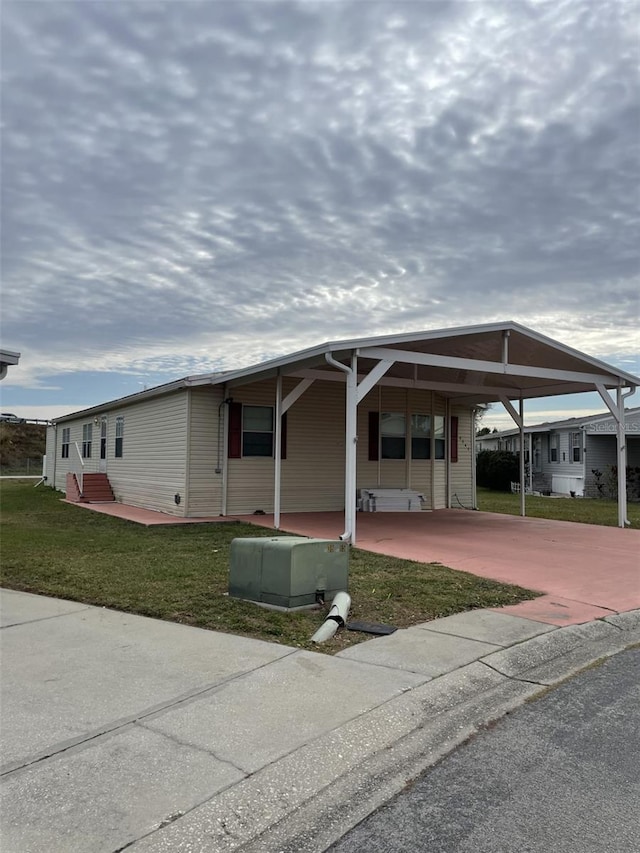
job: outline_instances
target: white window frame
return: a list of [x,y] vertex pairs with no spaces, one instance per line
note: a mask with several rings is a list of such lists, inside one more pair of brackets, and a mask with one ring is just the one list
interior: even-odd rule
[[[380,459],[384,461],[401,461],[406,459],[407,445],[407,417],[405,412],[381,412],[380,417]],[[393,441],[397,442],[398,440],[402,440],[402,455],[400,456],[395,453],[391,455],[389,449]],[[385,432],[385,425],[391,425],[395,420],[401,420],[403,427],[403,431],[401,435],[397,430],[388,428]]]
[[572,432],[570,435],[570,440],[571,462],[576,463],[582,463],[582,432]]
[[[242,429],[241,448],[242,458],[273,458],[274,452],[275,420],[274,406],[262,405],[242,404]],[[269,410],[271,414],[271,430],[261,430],[245,429],[246,413],[252,409],[260,409]],[[252,435],[270,435],[270,448],[269,453],[264,453],[246,452],[245,436]]]
[[92,439],[93,423],[87,423],[82,425],[82,458],[91,458],[92,454]]
[[61,453],[61,458],[65,459],[69,458],[70,446],[70,427],[63,427],[62,430]]
[[115,428],[114,453],[114,458],[123,458],[124,423],[124,415],[120,415],[116,417]]

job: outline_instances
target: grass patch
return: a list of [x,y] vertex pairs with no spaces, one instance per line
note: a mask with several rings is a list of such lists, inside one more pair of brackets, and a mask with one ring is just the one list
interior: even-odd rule
[[[267,610],[227,597],[229,549],[232,539],[244,536],[271,536],[274,532],[243,523],[160,526],[149,528],[63,503],[58,492],[21,481],[4,481],[0,494],[3,523],[2,550],[2,584],[9,588],[65,598],[187,624],[312,649],[309,638],[325,618],[323,610],[289,614]],[[537,593],[449,569],[438,564],[425,564],[373,554],[354,548],[350,554],[350,592],[353,604],[350,619],[406,626],[466,610],[508,604],[535,597]],[[331,653],[371,637],[360,633],[341,630],[332,641],[316,648]]]
[[[569,498],[556,498],[525,495],[526,516],[607,526],[618,526],[618,511],[617,502],[609,499]],[[520,496],[516,494],[493,491],[485,488],[477,487],[478,509],[482,511],[516,515],[520,515]],[[633,529],[640,527],[640,504],[628,502],[627,515]]]

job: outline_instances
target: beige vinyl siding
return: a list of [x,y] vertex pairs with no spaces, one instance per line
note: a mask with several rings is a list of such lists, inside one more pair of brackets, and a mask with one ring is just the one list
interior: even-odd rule
[[[282,461],[282,485],[281,504],[283,512],[318,511],[340,510],[344,508],[345,428],[345,385],[337,382],[324,382],[318,380],[292,405],[287,416],[287,459]],[[285,394],[294,387],[297,382],[287,382],[285,386]]]
[[218,515],[222,512],[222,473],[216,473],[216,467],[223,468],[227,450],[224,444],[224,430],[218,431],[218,420],[220,408],[223,398],[223,390],[218,386],[191,389],[189,433],[188,490],[187,513],[189,517],[202,517]]
[[[228,515],[253,513],[259,510],[266,512],[273,512],[274,484],[274,459],[270,457],[247,457],[249,458],[228,459],[227,510]],[[254,405],[275,406],[275,381],[268,382],[250,384],[233,389],[233,400],[244,405]],[[226,446],[224,452],[229,453]]]
[[452,417],[458,417],[458,441],[457,445],[458,461],[450,464],[451,480],[451,506],[455,508],[466,507],[473,508],[472,479],[472,469],[475,462],[474,454],[473,421],[470,410],[463,407],[452,405],[450,411]]
[[[99,415],[97,425],[93,417],[61,422],[57,425],[55,487],[64,492],[67,472],[72,470],[72,458],[75,453],[74,441],[82,448],[82,428],[85,423],[93,423],[92,457],[85,460],[84,473],[96,473],[100,468],[100,416],[106,414],[108,431],[106,471],[117,501],[179,516],[185,515],[187,434],[187,392],[182,390],[168,395],[113,409]],[[118,415],[124,416],[123,457],[115,459],[115,423]],[[61,459],[62,430],[70,428],[70,458]],[[174,494],[181,494],[181,504],[176,506]]]
[[[446,458],[449,453],[449,448],[445,441],[445,459],[438,460],[434,458],[433,471],[433,480],[434,480],[432,493],[433,497],[432,509],[442,509],[447,507],[447,465]],[[434,393],[433,400],[433,408],[432,412],[434,416],[438,415],[445,416],[447,411],[445,399]],[[446,425],[445,426],[445,434],[447,434]]]
[[369,411],[389,412],[408,413],[408,390],[377,385],[361,402],[358,408],[357,430],[358,434],[357,461],[357,488],[403,488],[408,486],[409,466],[408,460],[382,459],[375,461],[369,461]]
[[[344,465],[345,451],[344,438],[345,418],[344,384],[317,380],[294,404],[287,413],[287,458],[281,462],[281,511],[288,512],[321,511],[338,510],[344,508]],[[274,458],[249,458],[228,460],[227,514],[246,514],[260,510],[273,513],[274,501]],[[247,405],[275,405],[276,385],[272,382],[242,386],[234,390],[234,400]],[[283,383],[283,398],[298,384],[297,380],[286,379]]]
[[[158,511],[181,517],[186,514],[187,405],[188,393],[185,389],[170,394],[121,408],[115,408],[107,413],[108,420],[107,473],[117,501]],[[123,458],[114,458],[115,426],[118,415],[124,415]],[[175,494],[180,494],[181,502],[177,505],[174,499]]]
[[[423,389],[404,389],[382,386],[373,388],[360,404],[358,412],[358,467],[357,488],[381,487],[386,488],[411,488],[422,493],[425,499],[424,508],[441,508],[446,506],[446,460],[432,459],[410,459],[410,418],[412,414],[446,415],[446,400],[439,395]],[[404,413],[407,419],[407,459],[368,461],[368,420],[370,411]],[[468,490],[471,491],[471,471],[468,467]]]

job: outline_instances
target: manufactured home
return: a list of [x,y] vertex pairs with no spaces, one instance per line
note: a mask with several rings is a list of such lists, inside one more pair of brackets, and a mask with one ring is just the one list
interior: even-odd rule
[[[610,496],[615,478],[613,472],[617,467],[617,450],[616,445],[617,423],[611,414],[599,413],[582,417],[542,423],[525,427],[524,451],[527,468],[528,490],[586,497]],[[626,468],[640,468],[640,407],[625,410],[624,423]],[[505,450],[518,453],[520,449],[520,436],[517,428],[476,436],[476,450]]]
[[188,377],[59,418],[48,431],[47,472],[48,482],[72,500],[113,500],[182,517],[233,516],[272,512],[278,528],[281,512],[345,510],[345,538],[355,542],[356,513],[363,490],[411,490],[425,511],[475,503],[474,464],[474,417],[477,406],[500,399],[521,427],[525,399],[599,389],[615,417],[622,409],[622,390],[634,388],[640,380],[520,325],[510,322],[327,343],[239,370]]

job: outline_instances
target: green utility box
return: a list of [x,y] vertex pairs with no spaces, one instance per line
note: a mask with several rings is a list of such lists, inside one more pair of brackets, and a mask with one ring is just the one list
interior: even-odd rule
[[315,605],[319,592],[328,600],[338,592],[347,590],[348,576],[349,544],[341,541],[313,539],[298,537],[274,537],[270,538],[237,538],[232,541],[230,551],[229,595],[233,597],[288,609]]

